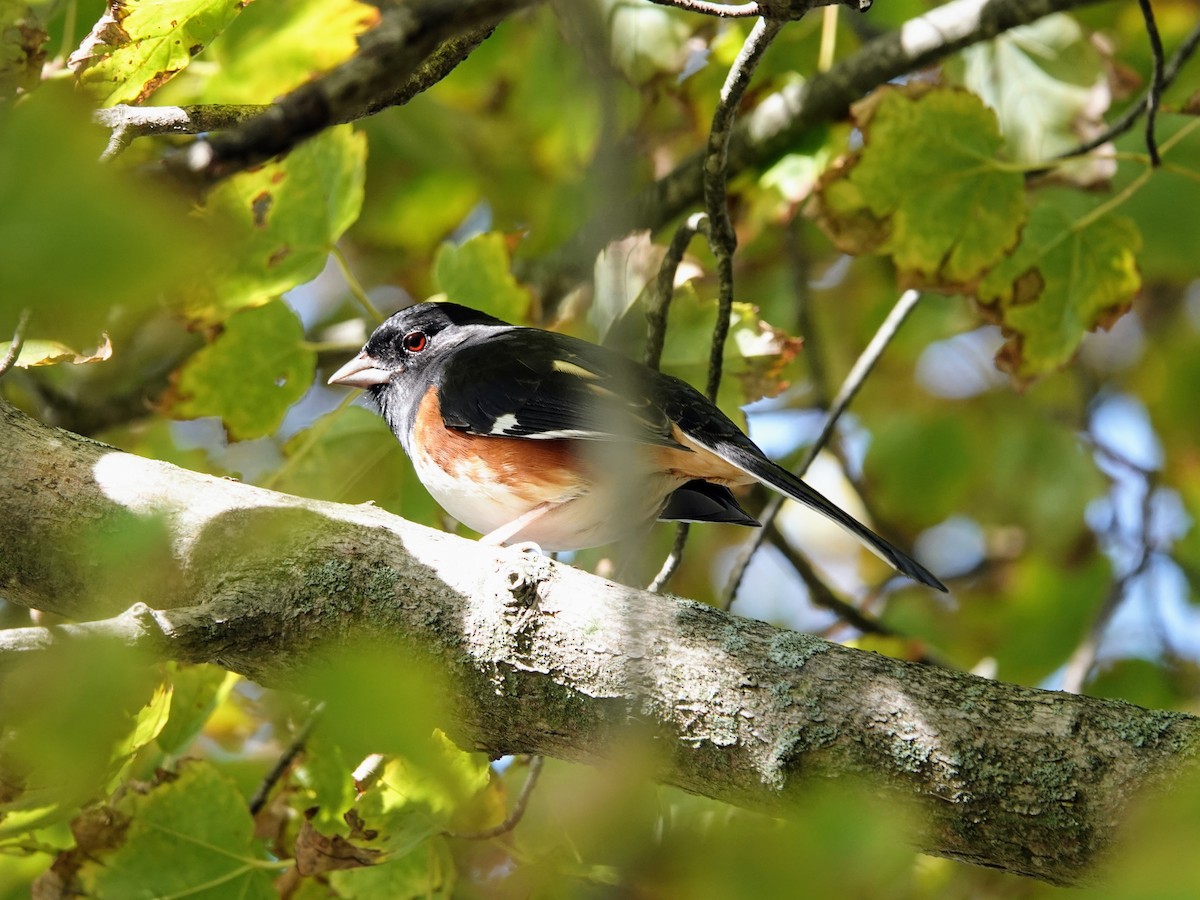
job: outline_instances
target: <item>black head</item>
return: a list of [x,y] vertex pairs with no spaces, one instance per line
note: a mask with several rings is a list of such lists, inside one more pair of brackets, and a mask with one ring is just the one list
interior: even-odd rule
[[395,313],[378,327],[365,344],[361,353],[331,376],[328,382],[369,389],[378,389],[405,373],[422,371],[446,352],[489,327],[506,327],[508,323],[473,309],[456,304],[443,302],[424,302]]

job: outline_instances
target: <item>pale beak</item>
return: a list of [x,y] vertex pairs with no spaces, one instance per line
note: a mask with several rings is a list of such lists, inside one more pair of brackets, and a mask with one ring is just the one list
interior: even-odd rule
[[364,351],[336,371],[328,380],[328,384],[338,384],[365,389],[374,386],[388,383],[391,379],[393,373],[386,369],[382,368],[377,360],[368,355]]

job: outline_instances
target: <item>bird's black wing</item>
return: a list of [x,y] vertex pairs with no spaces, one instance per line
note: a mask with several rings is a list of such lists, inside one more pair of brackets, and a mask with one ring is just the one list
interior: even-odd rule
[[602,441],[629,441],[675,447],[671,422],[663,409],[661,375],[612,351],[568,336],[532,329],[494,330],[474,342],[459,347],[447,360],[441,379],[441,414],[447,426],[477,434],[536,439],[571,438]]

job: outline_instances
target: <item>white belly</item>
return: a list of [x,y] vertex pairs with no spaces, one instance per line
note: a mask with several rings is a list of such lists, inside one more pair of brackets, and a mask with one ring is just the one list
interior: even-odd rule
[[657,475],[636,474],[620,473],[617,466],[592,467],[589,481],[553,486],[519,485],[513,488],[500,482],[464,479],[460,468],[453,476],[427,457],[418,454],[413,457],[414,468],[423,485],[446,512],[470,528],[485,535],[502,528],[543,504],[546,511],[507,539],[506,543],[531,541],[548,551],[578,550],[609,544],[638,534],[656,520],[671,492],[682,484],[681,479]]

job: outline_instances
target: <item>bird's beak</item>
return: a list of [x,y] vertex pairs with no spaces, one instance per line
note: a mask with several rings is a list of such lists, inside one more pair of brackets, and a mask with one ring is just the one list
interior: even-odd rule
[[377,360],[370,356],[364,351],[336,371],[328,380],[328,384],[338,384],[365,389],[374,386],[388,383],[391,379],[393,373],[382,367]]

